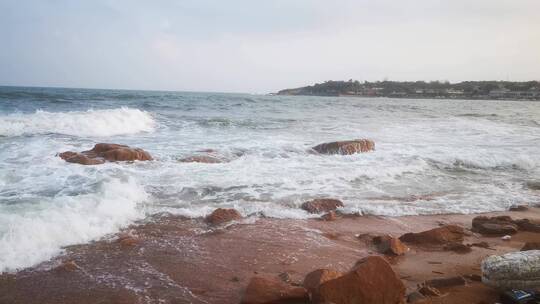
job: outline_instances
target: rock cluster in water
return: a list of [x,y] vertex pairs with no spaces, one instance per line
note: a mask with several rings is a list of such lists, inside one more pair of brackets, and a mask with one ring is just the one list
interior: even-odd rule
[[319,153],[324,154],[335,154],[348,155],[367,152],[375,150],[375,144],[372,140],[366,139],[358,139],[354,140],[344,141],[340,141],[325,143],[321,144],[314,147],[312,149]]
[[120,161],[133,161],[137,160],[142,161],[152,160],[151,154],[139,148],[132,148],[128,146],[116,144],[98,143],[91,150],[80,152],[75,152],[69,151],[61,153],[58,156],[68,162],[72,163],[76,163],[84,165],[93,165],[102,164],[107,161],[111,162]]

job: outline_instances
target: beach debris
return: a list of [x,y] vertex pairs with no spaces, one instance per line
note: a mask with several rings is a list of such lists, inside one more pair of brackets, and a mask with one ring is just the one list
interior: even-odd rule
[[526,205],[513,205],[509,207],[509,211],[518,212],[528,211],[529,209],[530,208]]
[[242,215],[235,209],[231,209],[219,208],[215,210],[212,213],[206,217],[206,221],[211,224],[216,225],[222,224],[228,222],[241,219]]
[[540,250],[540,242],[526,242],[524,246],[522,247],[521,251],[538,250]]
[[93,165],[102,164],[108,161],[112,162],[121,161],[136,161],[134,160],[145,161],[152,160],[151,154],[139,148],[132,148],[128,146],[116,144],[99,143],[94,146],[93,149],[81,152],[75,152],[69,151],[57,154],[58,156],[68,162],[86,165]]
[[509,235],[504,235],[506,236],[502,236],[501,239],[501,240],[506,241],[510,241],[512,237]]
[[502,255],[493,255],[484,259],[481,266],[482,272],[482,282],[487,285],[497,288],[504,289],[534,289],[540,287],[540,250],[523,251],[509,253]]
[[402,282],[386,260],[379,256],[369,256],[357,262],[353,269],[348,273],[335,279],[330,280],[320,285],[318,289],[313,295],[314,303],[331,303],[342,304],[365,303],[372,303],[391,304],[400,303],[404,300],[406,288]]
[[432,244],[439,245],[443,244],[459,242],[461,243],[464,239],[465,231],[462,227],[454,225],[448,225],[421,232],[417,233],[407,233],[398,238],[402,241],[406,243],[420,244]]
[[444,288],[458,286],[466,285],[466,281],[464,277],[462,276],[455,276],[453,277],[441,278],[437,278],[429,280],[427,280],[421,285],[426,286],[427,286],[435,288]]
[[314,147],[312,149],[319,153],[324,154],[335,154],[348,155],[367,152],[375,150],[375,144],[372,140],[366,139],[358,139],[354,140],[344,141],[340,141],[325,143],[321,144]]
[[241,304],[273,304],[302,303],[309,303],[309,297],[306,289],[302,287],[298,287],[292,286],[284,282],[277,278],[253,277],[250,281],[241,300]]
[[323,198],[321,199],[315,199],[310,201],[304,202],[301,206],[302,209],[305,210],[310,213],[314,214],[318,213],[322,213],[336,210],[339,207],[344,207],[344,205],[342,201],[335,199]]
[[471,247],[466,245],[462,243],[456,242],[452,242],[445,245],[444,245],[443,249],[447,251],[451,251],[457,253],[464,254],[469,253],[472,251]]
[[478,216],[472,219],[472,223],[473,231],[486,235],[506,235],[513,234],[517,233],[518,229],[517,225],[514,222],[511,217],[507,216],[500,216],[492,217],[482,216]]
[[344,274],[335,270],[327,269],[320,269],[313,271],[306,275],[303,282],[303,287],[307,289],[308,291],[312,292],[316,290],[320,285],[330,280],[332,280],[342,276]]

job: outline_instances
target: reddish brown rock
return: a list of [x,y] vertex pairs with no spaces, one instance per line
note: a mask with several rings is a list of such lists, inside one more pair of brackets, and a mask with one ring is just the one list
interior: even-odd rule
[[374,151],[375,147],[375,143],[371,140],[367,139],[359,139],[355,140],[345,141],[340,141],[321,144],[311,148],[321,154],[336,154],[347,155],[366,152]]
[[246,289],[241,301],[242,304],[278,304],[309,303],[309,297],[307,291],[301,287],[294,287],[277,279],[271,278],[253,277]]
[[361,303],[369,303],[392,304],[403,303],[405,295],[405,286],[384,258],[377,256],[370,256],[359,261],[355,266],[352,271],[338,278],[326,282],[320,285],[318,291],[314,293],[313,298],[315,303],[354,304]]
[[328,269],[319,269],[309,273],[305,278],[303,282],[303,286],[308,290],[312,291],[317,289],[320,285],[330,280],[332,280],[342,276],[343,274],[340,272]]
[[404,242],[409,243],[423,245],[421,244],[434,245],[439,245],[448,243],[461,242],[464,240],[465,230],[461,227],[454,225],[447,225],[440,227],[436,228],[426,231],[418,233],[407,233],[401,236],[399,239]]
[[424,304],[426,304],[431,303],[430,299],[425,297],[423,294],[418,291],[415,291],[407,295],[407,303]]
[[472,219],[472,223],[473,231],[486,235],[491,235],[498,236],[503,235],[514,234],[518,232],[518,227],[514,223],[510,216],[505,216],[489,217],[483,216],[478,216]]
[[433,287],[429,286],[423,286],[418,289],[418,291],[419,293],[427,297],[437,297],[441,296],[441,292],[437,289]]
[[229,209],[219,208],[215,210],[208,216],[207,215],[206,221],[211,224],[216,225],[222,224],[228,222],[241,219],[243,217],[242,216],[238,211],[234,209]]
[[309,201],[302,204],[301,208],[309,212],[310,213],[322,213],[336,210],[339,207],[344,207],[343,203],[339,200],[335,199],[315,199],[310,201]]
[[138,148],[133,148],[124,145],[99,143],[95,145],[93,149],[79,153],[69,151],[58,154],[58,156],[68,162],[86,165],[95,165],[104,163],[106,161],[133,161],[137,160],[142,161],[152,160],[152,158],[148,152]]
[[322,216],[321,215],[321,219],[325,221],[333,221],[337,220],[337,216],[335,211],[330,211]]
[[194,155],[196,156],[192,156],[181,159],[178,161],[182,162],[191,163],[189,162],[202,163],[213,164],[217,163],[221,163],[225,162],[221,159],[213,156],[203,155]]
[[55,271],[60,272],[71,272],[75,271],[79,269],[79,267],[74,261],[70,260],[71,261],[66,261],[61,264],[55,268]]
[[540,232],[540,223],[536,222],[532,222],[531,220],[527,219],[520,219],[513,222],[518,226],[519,229],[523,231],[534,232]]
[[444,250],[451,251],[462,254],[469,253],[472,251],[471,247],[461,243],[453,242],[448,244],[447,243],[444,247]]
[[540,242],[528,242],[522,247],[521,251],[536,250],[540,250]]
[[[396,255],[401,256],[399,255],[403,255],[410,249],[402,243],[399,239],[395,238],[389,236],[388,238],[383,238],[379,241],[379,245],[378,246],[380,252],[384,254]],[[376,242],[374,237],[374,243]]]

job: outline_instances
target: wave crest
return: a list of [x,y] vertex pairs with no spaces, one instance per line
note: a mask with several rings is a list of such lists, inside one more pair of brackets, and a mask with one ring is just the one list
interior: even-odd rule
[[147,112],[136,109],[132,109],[125,107],[115,109],[60,112],[50,112],[39,110],[31,114],[13,114],[0,116],[0,136],[17,136],[24,135],[53,133],[85,137],[98,137],[131,134],[142,132],[150,132],[154,130],[156,123],[152,116]]

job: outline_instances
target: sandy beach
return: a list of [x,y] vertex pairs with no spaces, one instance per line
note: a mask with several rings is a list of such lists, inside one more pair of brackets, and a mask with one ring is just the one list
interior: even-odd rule
[[[14,274],[5,274],[0,277],[0,303],[175,303],[240,303],[249,280],[254,276],[275,277],[300,286],[305,275],[314,270],[323,268],[346,272],[361,258],[372,255],[381,255],[373,245],[369,236],[388,234],[397,237],[408,232],[418,232],[450,224],[462,226],[468,230],[475,215],[447,215],[388,217],[364,216],[339,216],[335,221],[248,218],[215,227],[201,220],[162,215],[130,227],[121,233],[93,243],[68,247],[65,254],[50,261]],[[384,256],[404,283],[409,293],[417,289],[418,284],[431,279],[465,276],[467,284],[440,289],[442,296],[430,299],[431,303],[495,303],[499,295],[497,291],[477,281],[474,275],[480,275],[480,262],[487,256],[521,250],[525,242],[540,242],[540,234],[520,231],[507,241],[470,232],[463,244],[487,242],[490,248],[473,247],[470,253],[458,253],[446,250],[439,246],[421,246],[409,245],[410,249],[404,256]],[[540,208],[531,208],[526,211],[484,214],[491,216],[508,215],[515,219],[540,220]]]

